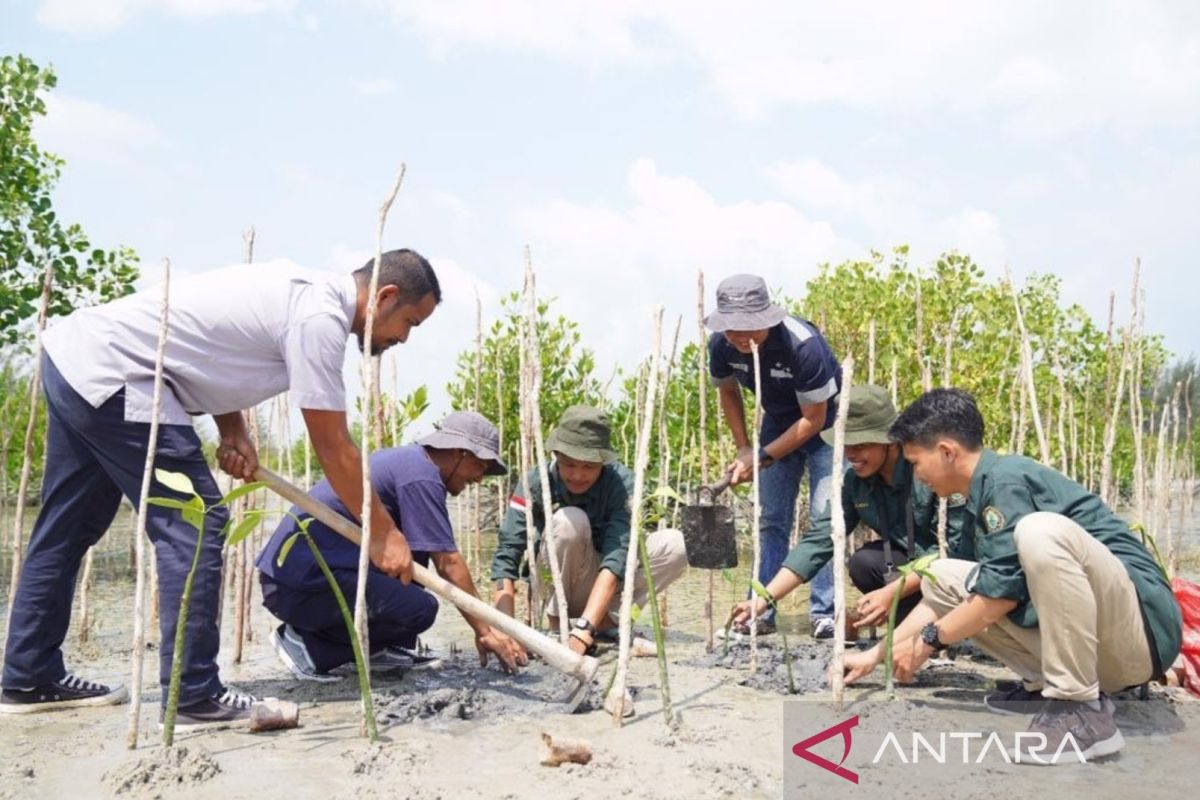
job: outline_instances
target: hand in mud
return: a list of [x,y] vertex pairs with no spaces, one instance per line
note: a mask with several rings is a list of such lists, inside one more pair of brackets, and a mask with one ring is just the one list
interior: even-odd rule
[[223,437],[217,449],[218,463],[223,471],[235,478],[250,481],[254,479],[254,473],[258,466],[257,453],[253,443],[247,436],[239,434],[235,436]]
[[735,486],[753,479],[753,459],[754,453],[753,448],[747,447],[739,449],[738,457],[727,466],[726,471],[730,476],[730,485]]
[[768,609],[768,605],[765,600],[759,597],[753,599],[749,599],[738,602],[733,607],[730,614],[730,619],[737,624],[747,624],[752,614],[752,603],[757,604],[757,608],[754,612],[754,617],[761,617]]
[[862,596],[858,602],[855,609],[860,616],[853,624],[857,628],[867,627],[884,623],[889,613],[893,597],[892,586],[885,586]]
[[399,530],[393,526],[388,531],[381,541],[373,537],[370,557],[375,566],[390,577],[397,578],[406,585],[412,581],[413,564],[412,555],[405,537]]
[[480,659],[480,667],[486,666],[489,659],[489,654],[495,654],[503,670],[509,674],[514,674],[520,666],[528,665],[528,656],[525,650],[518,642],[497,630],[490,628],[487,633],[475,636],[475,643]]
[[[874,648],[870,650],[845,654],[843,661],[844,671],[844,684],[849,685],[871,674],[879,662],[879,655]],[[831,682],[834,676],[832,672],[833,668],[831,664],[829,678]]]

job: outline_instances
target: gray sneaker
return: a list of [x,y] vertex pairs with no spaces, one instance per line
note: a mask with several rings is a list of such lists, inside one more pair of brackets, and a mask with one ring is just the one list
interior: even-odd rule
[[326,683],[342,681],[340,676],[317,670],[299,633],[287,623],[279,625],[271,635],[272,643],[277,654],[298,680]]
[[[226,687],[221,689],[210,697],[177,709],[175,723],[175,730],[181,732],[213,728],[232,727],[249,724],[251,718],[253,706],[259,699],[250,695],[241,693]],[[159,730],[163,728],[164,711],[160,708]]]
[[1026,743],[1036,736],[1044,737],[1044,746],[1023,745],[1024,749],[1016,753],[1018,762],[1040,765],[1079,764],[1081,758],[1086,761],[1114,754],[1124,746],[1124,739],[1114,720],[1115,707],[1102,693],[1099,697],[1099,710],[1093,709],[1088,703],[1050,699],[1045,701],[1043,708],[1034,718],[1027,733],[1022,737]]
[[[443,662],[439,657],[421,653],[414,649],[394,645],[383,649],[389,653],[389,657],[398,659],[402,658],[407,659],[409,663],[408,668],[417,670],[441,668]],[[376,658],[373,654],[372,661]]]

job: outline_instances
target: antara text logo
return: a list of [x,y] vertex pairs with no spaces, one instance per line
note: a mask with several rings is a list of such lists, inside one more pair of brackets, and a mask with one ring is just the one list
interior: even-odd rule
[[[901,735],[889,730],[871,759],[871,765],[877,765],[884,761],[905,764],[938,763],[980,764],[998,759],[1008,763],[1088,763],[1075,738],[1069,731],[1056,747],[1051,747],[1043,733],[1019,732],[1012,734],[1011,748],[997,732],[963,731],[946,731],[930,734],[914,731],[909,736],[909,748],[904,748]],[[823,730],[793,745],[792,754],[853,784],[859,783],[859,775],[845,766],[853,744],[852,730],[859,725],[860,717],[856,715]],[[841,736],[842,756],[836,763],[812,750],[817,744]]]

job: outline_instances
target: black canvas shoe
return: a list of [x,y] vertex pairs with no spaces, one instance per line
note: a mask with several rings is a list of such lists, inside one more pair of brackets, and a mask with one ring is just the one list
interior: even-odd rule
[[1022,684],[1017,684],[1014,688],[1004,691],[997,691],[987,694],[984,699],[985,705],[991,712],[1008,715],[1029,715],[1038,713],[1046,701],[1040,690],[1032,691],[1025,689]]
[[0,694],[0,714],[28,714],[58,709],[121,704],[127,699],[128,693],[124,686],[111,687],[82,679],[68,673],[62,679],[27,690],[5,689]]
[[[1040,765],[1076,764],[1116,753],[1124,746],[1124,739],[1114,720],[1115,706],[1101,693],[1097,709],[1092,708],[1088,703],[1050,699],[1044,703],[1042,711],[1035,716],[1026,734],[1022,738],[1027,742],[1037,735],[1038,750],[1027,744],[1016,754],[1018,762]],[[1040,737],[1045,737],[1043,746]]]
[[[210,697],[177,709],[175,725],[175,731],[184,731],[215,727],[230,727],[249,723],[253,706],[259,699],[224,687]],[[162,721],[164,712],[160,710],[159,729],[163,727]]]
[[[406,668],[415,670],[434,669],[442,666],[442,660],[435,656],[420,652],[413,648],[407,648],[393,645],[384,649],[391,655],[407,659],[410,663]],[[372,661],[376,658],[373,654]]]

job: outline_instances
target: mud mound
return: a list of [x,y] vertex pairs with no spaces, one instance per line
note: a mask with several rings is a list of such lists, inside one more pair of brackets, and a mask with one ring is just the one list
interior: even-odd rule
[[104,781],[114,794],[142,798],[154,798],[167,797],[180,789],[205,782],[221,772],[221,768],[208,751],[201,747],[158,748],[150,754],[130,763],[125,764],[105,774]]

